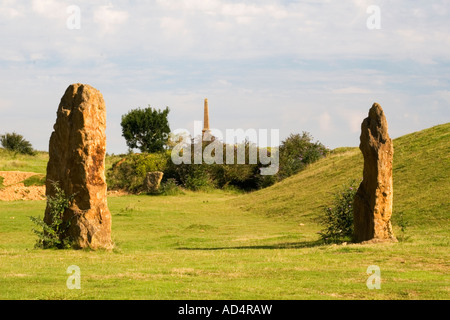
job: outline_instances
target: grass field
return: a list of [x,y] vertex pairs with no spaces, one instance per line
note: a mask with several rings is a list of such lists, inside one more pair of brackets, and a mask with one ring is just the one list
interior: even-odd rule
[[[264,190],[248,194],[235,194],[218,191],[209,193],[188,192],[178,196],[135,196],[109,197],[108,202],[112,214],[113,238],[117,247],[111,252],[80,250],[42,250],[33,248],[36,237],[31,230],[33,226],[28,216],[43,215],[46,201],[26,201],[0,202],[0,299],[292,299],[450,299],[449,223],[450,219],[450,123],[399,138],[394,141],[394,233],[403,238],[399,243],[371,245],[349,244],[324,244],[319,241],[317,218],[332,198],[332,193],[351,178],[360,179],[362,172],[362,157],[357,148],[342,148],[293,177]],[[65,284],[69,276],[65,271],[72,265],[80,266],[81,273],[81,290],[69,290]],[[381,289],[368,290],[366,283],[369,276],[366,271],[370,265],[379,266],[381,273]],[[399,227],[400,215],[409,223],[403,235]],[[46,167],[39,164],[27,165],[25,158],[23,168]],[[10,159],[0,160],[0,171],[4,169]]]

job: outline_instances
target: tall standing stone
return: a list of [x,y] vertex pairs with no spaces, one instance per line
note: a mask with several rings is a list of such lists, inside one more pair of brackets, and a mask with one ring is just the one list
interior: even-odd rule
[[[67,196],[76,194],[70,207],[66,209],[63,215],[63,221],[71,221],[66,234],[73,240],[74,248],[112,248],[111,233],[111,215],[107,205],[107,187],[105,179],[106,125],[106,109],[102,94],[93,87],[83,84],[73,84],[68,87],[61,100],[57,113],[57,119],[50,139],[49,150],[49,159],[47,170],[46,193],[47,197],[54,196],[55,192],[53,185],[56,181]],[[47,205],[44,221],[49,222],[49,209]]]
[[395,241],[390,220],[392,214],[393,196],[393,177],[392,173],[393,149],[393,144],[391,139],[388,134],[388,127],[385,115],[380,105],[375,102],[370,110],[367,118],[363,120],[361,127],[360,146],[364,159],[363,179],[356,194],[354,202],[354,224],[355,240],[359,242],[366,241],[378,242],[379,241]]

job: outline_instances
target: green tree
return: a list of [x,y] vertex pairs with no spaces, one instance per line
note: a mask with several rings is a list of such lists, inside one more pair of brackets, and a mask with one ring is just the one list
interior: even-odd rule
[[126,140],[127,146],[131,149],[137,148],[142,152],[148,152],[150,153],[163,151],[166,146],[167,146],[170,129],[168,119],[169,108],[167,106],[163,111],[154,109],[150,107],[143,109],[140,108],[131,110],[126,114],[122,116],[121,127],[122,125],[122,135]]
[[301,134],[292,134],[281,143],[279,150],[279,158],[280,166],[278,174],[277,173],[279,180],[286,178],[300,171],[305,168],[305,166],[318,160],[326,155],[329,151],[320,141],[314,142],[312,137],[308,132],[304,132]]
[[34,155],[35,153],[30,142],[26,140],[25,140],[23,136],[14,132],[12,133],[7,133],[3,135],[0,136],[0,141],[2,146],[6,149],[14,152],[23,154]]

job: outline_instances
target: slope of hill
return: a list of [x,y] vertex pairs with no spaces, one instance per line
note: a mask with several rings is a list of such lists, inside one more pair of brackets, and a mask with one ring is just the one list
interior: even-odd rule
[[[450,216],[450,123],[448,123],[403,136],[394,140],[394,197],[393,218],[394,224],[399,217],[403,215],[410,223],[424,225],[431,223],[448,223]],[[337,148],[330,156],[311,165],[305,170],[287,179],[268,188],[243,196],[236,200],[239,206],[247,210],[273,216],[295,219],[301,222],[310,222],[322,214],[323,207],[327,206],[331,201],[334,193],[343,185],[354,179],[359,182],[362,178],[363,158],[359,148]]]

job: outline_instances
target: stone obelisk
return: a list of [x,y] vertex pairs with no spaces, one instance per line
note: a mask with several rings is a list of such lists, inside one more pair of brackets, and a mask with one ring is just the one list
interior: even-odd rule
[[204,127],[202,131],[202,137],[204,141],[210,141],[211,139],[211,133],[209,125],[209,113],[208,100],[206,97],[204,100],[204,121],[203,125]]
[[206,97],[204,100],[204,127],[202,131],[202,132],[204,136],[205,132],[209,131],[209,113],[208,104],[208,100]]

